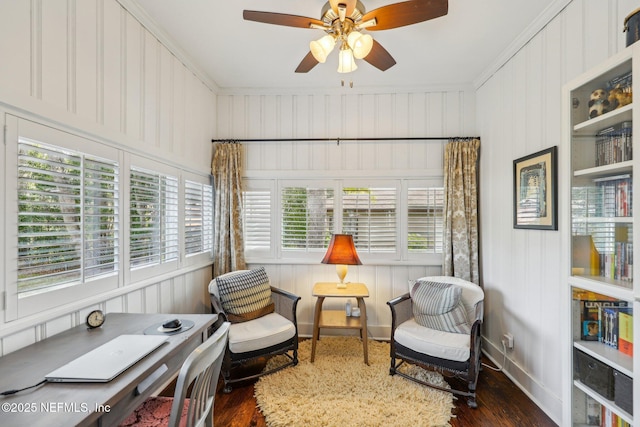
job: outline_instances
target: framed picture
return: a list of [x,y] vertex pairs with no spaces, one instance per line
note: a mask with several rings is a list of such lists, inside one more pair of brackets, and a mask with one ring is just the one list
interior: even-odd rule
[[557,230],[557,146],[555,146],[513,161],[514,183],[514,228],[550,230]]

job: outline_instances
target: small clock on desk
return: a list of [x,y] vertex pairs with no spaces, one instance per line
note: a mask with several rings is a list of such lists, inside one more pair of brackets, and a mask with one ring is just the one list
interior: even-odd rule
[[88,329],[94,329],[100,327],[104,324],[105,319],[105,315],[101,310],[97,309],[92,311],[87,315],[86,322]]

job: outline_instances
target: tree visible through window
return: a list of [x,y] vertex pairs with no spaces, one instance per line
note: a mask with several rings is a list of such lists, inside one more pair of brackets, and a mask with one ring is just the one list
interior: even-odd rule
[[334,197],[332,189],[322,188],[286,187],[282,191],[282,250],[301,250],[326,248],[333,231],[333,219]]
[[98,158],[69,150],[21,139],[18,148],[18,292],[22,293],[87,282],[95,277],[115,274],[118,270],[118,232],[119,228],[118,207],[118,176],[119,170],[117,162]]
[[[268,252],[271,248],[272,225],[280,224],[280,251],[287,256],[299,253],[321,251],[327,247],[332,233],[346,233],[354,235],[354,242],[359,252],[386,257],[393,254],[393,259],[421,259],[421,254],[442,254],[443,242],[443,224],[444,192],[441,181],[437,179],[405,181],[390,179],[377,181],[382,185],[342,187],[340,197],[334,197],[334,186],[327,188],[320,185],[283,185],[280,194],[281,209],[274,213],[271,208],[272,191],[267,183],[262,184],[255,180],[251,180],[251,188],[243,192],[243,214],[245,242],[245,250],[253,256],[277,256],[275,252]],[[431,256],[426,262],[434,261]]]
[[138,168],[132,166],[130,174],[130,261],[131,267],[138,267],[156,265],[178,259],[178,181],[176,177]]

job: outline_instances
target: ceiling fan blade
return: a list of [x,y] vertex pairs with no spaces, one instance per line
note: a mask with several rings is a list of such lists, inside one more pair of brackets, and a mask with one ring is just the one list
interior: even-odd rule
[[363,59],[382,71],[385,71],[397,63],[395,60],[383,46],[378,42],[374,39],[372,49],[370,53]]
[[310,51],[304,58],[298,66],[295,71],[297,73],[304,73],[308,72],[314,67],[318,64],[318,62],[314,57]]
[[448,12],[448,0],[413,0],[392,4],[375,9],[365,14],[362,19],[362,22],[375,18],[378,23],[374,26],[367,27],[368,31],[386,30],[418,23],[446,15]]
[[338,5],[342,3],[346,5],[346,16],[349,17],[353,12],[357,3],[357,0],[330,0],[329,2],[332,10],[336,13],[337,16],[338,12]]
[[269,12],[243,10],[243,18],[246,20],[270,24],[280,25],[292,27],[306,28],[310,28],[310,24],[314,24],[323,26],[324,22],[320,20],[312,18],[294,15]]

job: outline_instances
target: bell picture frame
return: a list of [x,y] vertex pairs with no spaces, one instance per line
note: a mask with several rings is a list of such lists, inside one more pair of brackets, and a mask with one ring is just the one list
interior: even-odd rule
[[514,188],[513,197],[513,214],[514,228],[524,229],[557,230],[558,226],[557,206],[558,202],[557,177],[557,145],[529,155],[513,161]]

